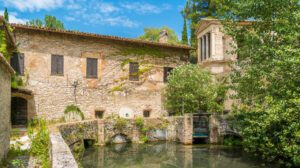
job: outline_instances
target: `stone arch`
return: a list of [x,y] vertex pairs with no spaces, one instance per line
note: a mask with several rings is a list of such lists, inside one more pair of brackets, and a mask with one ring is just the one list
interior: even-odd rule
[[[29,120],[36,116],[36,111],[34,97],[32,93],[32,91],[23,89],[12,89],[12,96],[11,94],[12,99],[23,99],[27,101],[27,120]],[[18,107],[16,106],[15,106],[12,102],[11,107],[11,109]]]
[[114,135],[111,137],[111,143],[115,144],[128,143],[131,141],[128,135],[127,135],[123,133],[118,133]]
[[24,126],[27,125],[28,121],[28,103],[26,99],[19,97],[12,97],[11,104],[11,122],[13,126],[22,125]]

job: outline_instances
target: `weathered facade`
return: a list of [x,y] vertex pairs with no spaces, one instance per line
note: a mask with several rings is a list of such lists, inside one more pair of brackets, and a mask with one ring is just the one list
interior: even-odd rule
[[190,48],[186,46],[177,46],[109,36],[75,32],[32,27],[21,25],[13,25],[17,43],[19,44],[18,49],[22,56],[23,60],[23,70],[22,72],[25,85],[23,89],[31,94],[26,94],[18,92],[14,93],[14,96],[24,98],[27,102],[27,114],[28,119],[34,116],[42,117],[49,120],[62,118],[67,105],[76,104],[80,107],[87,119],[108,117],[112,115],[119,115],[126,118],[133,118],[138,116],[155,117],[166,116],[167,114],[163,106],[163,91],[165,84],[166,77],[171,68],[184,64],[189,55]]
[[[202,19],[199,23],[197,31],[198,48],[197,53],[198,59],[198,63],[201,67],[205,68],[211,72],[217,79],[227,76],[231,70],[230,64],[237,60],[237,56],[231,53],[234,48],[234,42],[232,38],[224,33],[223,27],[222,23],[218,20],[214,19]],[[227,98],[225,102],[225,110],[227,111],[231,110],[231,107],[234,101],[228,97],[234,93],[230,89],[227,94]]]
[[11,121],[10,123],[11,99],[11,77],[14,72],[12,68],[11,68],[9,64],[4,57],[0,53],[0,124],[0,161],[5,157],[7,152],[8,152],[10,139]]

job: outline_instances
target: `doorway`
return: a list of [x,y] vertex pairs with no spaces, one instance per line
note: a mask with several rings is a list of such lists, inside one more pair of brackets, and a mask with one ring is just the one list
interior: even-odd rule
[[28,120],[27,115],[28,117],[27,106],[27,100],[23,98],[17,97],[13,97],[11,101],[11,121],[13,126],[17,126],[22,125],[22,126],[27,125]]

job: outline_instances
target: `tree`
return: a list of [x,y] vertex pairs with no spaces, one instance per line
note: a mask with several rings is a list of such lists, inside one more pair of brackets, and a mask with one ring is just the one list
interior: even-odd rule
[[184,18],[184,24],[182,34],[182,39],[181,43],[187,45],[188,45],[188,38],[187,27],[186,18]]
[[4,14],[4,18],[8,23],[9,21],[9,17],[7,8],[5,8]]
[[217,13],[217,5],[223,4],[223,0],[187,0],[184,8],[182,11],[182,13],[187,19],[190,24],[190,43],[193,47],[197,48],[196,41],[197,41],[195,31],[196,33],[197,24],[202,18],[211,17],[215,17]]
[[26,22],[26,25],[41,27],[45,27],[55,29],[64,29],[64,24],[54,16],[46,15],[44,18],[44,23],[42,20],[38,19],[34,19],[28,22]]
[[235,52],[238,56],[238,60],[234,66],[234,71],[231,77],[232,83],[232,87],[236,93],[236,97],[240,102],[234,112],[234,116],[238,119],[243,139],[243,144],[246,150],[261,155],[268,161],[278,161],[288,167],[292,166],[296,167],[300,167],[300,80],[299,76],[300,72],[300,11],[299,0],[294,0],[276,1],[262,0],[258,1],[254,0],[225,0],[226,5],[218,12],[224,21],[225,30],[227,34],[233,37],[236,45]]
[[197,65],[191,64],[186,64],[188,65],[183,65],[173,70],[168,78],[168,82],[166,90],[166,100],[165,104],[167,109],[172,113],[178,114],[189,113],[194,113],[200,110],[207,112],[218,112],[222,111],[223,107],[222,102],[218,102],[220,94],[219,93],[220,86],[212,81],[212,78],[209,72],[201,68]]
[[144,28],[144,34],[138,37],[140,39],[154,42],[158,42],[159,40],[160,33],[164,30],[166,30],[168,33],[168,43],[171,44],[178,44],[181,42],[178,40],[178,36],[175,31],[170,28],[166,26],[165,26],[161,28]]

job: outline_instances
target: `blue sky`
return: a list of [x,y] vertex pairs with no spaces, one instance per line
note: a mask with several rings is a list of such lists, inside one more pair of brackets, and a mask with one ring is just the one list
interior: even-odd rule
[[180,11],[183,7],[185,3],[185,0],[0,0],[0,11],[3,15],[4,6],[8,8],[10,17],[10,22],[24,23],[29,20],[36,18],[43,19],[44,15],[53,15],[64,22],[66,29],[76,30],[86,32],[87,32],[133,38],[137,37],[143,33],[143,27],[158,27],[167,26],[175,30],[181,38],[181,32],[183,25],[183,20],[181,16]]

